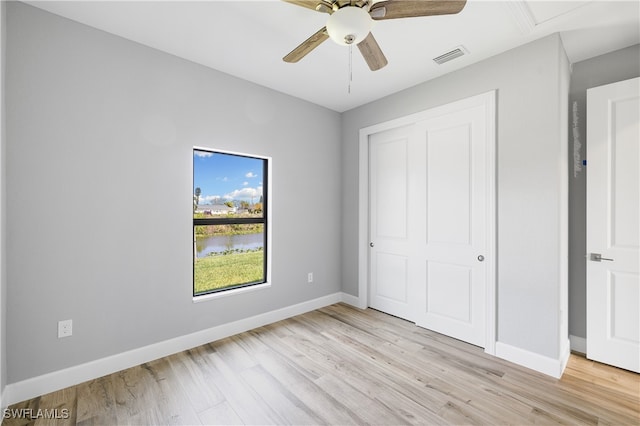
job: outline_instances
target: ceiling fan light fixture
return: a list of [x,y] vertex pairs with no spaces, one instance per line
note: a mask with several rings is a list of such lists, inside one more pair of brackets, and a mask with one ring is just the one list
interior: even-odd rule
[[373,21],[368,13],[365,9],[355,6],[347,6],[339,9],[332,14],[329,18],[326,25],[327,31],[331,39],[338,44],[345,45],[357,44],[366,38],[373,26]]

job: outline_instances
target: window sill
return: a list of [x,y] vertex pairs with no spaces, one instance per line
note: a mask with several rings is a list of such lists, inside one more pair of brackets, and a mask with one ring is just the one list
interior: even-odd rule
[[264,289],[271,287],[271,283],[267,282],[266,283],[258,284],[246,287],[217,292],[193,297],[193,303],[205,302],[213,299],[217,299],[225,297],[230,296],[256,291]]

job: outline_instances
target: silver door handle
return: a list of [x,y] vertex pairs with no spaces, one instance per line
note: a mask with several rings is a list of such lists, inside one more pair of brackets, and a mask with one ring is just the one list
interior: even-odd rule
[[608,258],[603,258],[601,254],[599,253],[590,253],[589,256],[589,260],[592,261],[598,262],[605,261],[614,261],[614,259]]

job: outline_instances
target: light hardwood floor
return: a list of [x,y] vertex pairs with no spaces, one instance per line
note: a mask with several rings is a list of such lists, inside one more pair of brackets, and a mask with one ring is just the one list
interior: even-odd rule
[[[484,354],[481,349],[418,327],[406,321],[372,310],[359,310],[343,304],[337,304],[135,367],[14,405],[11,409],[52,410],[68,410],[69,419],[56,421],[38,420],[34,424],[285,424],[305,425],[326,424],[457,424],[589,424],[640,425],[640,375],[593,362],[573,354],[563,377],[558,380]],[[23,419],[4,419],[3,425],[29,424]]]

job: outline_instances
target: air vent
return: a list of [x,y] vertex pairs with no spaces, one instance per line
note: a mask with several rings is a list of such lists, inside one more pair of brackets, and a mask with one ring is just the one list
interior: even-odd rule
[[468,53],[468,52],[463,46],[459,46],[454,49],[435,58],[433,58],[433,61],[440,65],[457,58],[462,56]]

